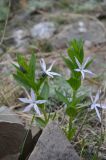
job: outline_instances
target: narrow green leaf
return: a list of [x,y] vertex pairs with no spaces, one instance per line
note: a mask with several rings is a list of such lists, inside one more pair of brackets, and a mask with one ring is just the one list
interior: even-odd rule
[[74,64],[76,64],[75,59],[75,57],[78,59],[81,64],[82,64],[84,57],[83,43],[83,41],[81,39],[77,40],[75,39],[70,42],[70,46],[67,51],[68,51],[68,54],[71,59],[72,60]]
[[68,131],[67,136],[67,137],[70,141],[74,136],[76,131],[76,128],[72,128]]
[[76,107],[71,106],[71,104],[67,106],[66,111],[66,112],[69,117],[71,117],[72,121],[74,119],[77,114],[77,111]]
[[37,124],[40,128],[44,128],[45,127],[47,123],[40,117],[36,117],[35,119]]
[[49,93],[49,86],[47,82],[48,81],[45,81],[41,90],[40,97],[45,98],[43,99],[48,99]]
[[65,103],[65,104],[69,105],[69,101],[68,100],[63,94],[56,90],[56,94],[58,98],[58,100],[59,100]]
[[29,89],[30,87],[28,83],[27,84],[26,80],[16,74],[13,74],[14,79],[18,82],[20,82],[18,83],[22,85],[26,88]]
[[69,84],[73,89],[74,90],[78,90],[81,85],[81,79],[71,78],[68,80],[67,81]]
[[19,66],[23,67],[28,73],[29,69],[26,59],[21,55],[18,55],[17,58],[17,59]]
[[75,69],[75,67],[72,61],[67,58],[63,57],[63,59],[67,66],[71,71]]
[[35,73],[36,61],[35,56],[36,55],[32,54],[29,64],[29,68],[31,77],[34,81],[35,78]]
[[85,68],[87,68],[92,64],[93,60],[92,58],[86,65]]
[[37,85],[37,90],[39,90],[46,79],[46,77],[42,77],[38,80]]
[[35,92],[37,91],[36,83],[33,81],[27,76],[23,73],[18,71],[18,74],[13,74],[14,78],[21,84],[28,88],[31,88],[36,91]]

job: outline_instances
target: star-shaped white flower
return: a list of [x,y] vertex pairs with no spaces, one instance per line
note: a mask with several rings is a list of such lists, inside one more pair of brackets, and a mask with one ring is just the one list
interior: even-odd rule
[[101,123],[101,117],[99,111],[99,109],[97,108],[106,109],[106,105],[104,104],[100,104],[98,103],[100,94],[100,91],[98,91],[94,99],[92,95],[89,97],[91,97],[92,105],[91,103],[91,108],[92,110],[95,109],[97,115]]
[[46,102],[46,100],[36,100],[36,97],[34,92],[31,88],[31,94],[30,98],[19,98],[19,100],[27,104],[28,104],[30,105],[26,106],[23,112],[29,112],[33,107],[34,109],[39,116],[41,115],[39,108],[37,105],[38,104],[42,104]]
[[85,73],[88,73],[92,75],[96,75],[94,73],[89,70],[85,68],[87,64],[90,60],[89,56],[86,61],[81,65],[77,58],[75,56],[75,60],[79,68],[74,70],[77,72],[81,72],[83,80],[85,77]]
[[46,69],[46,64],[43,58],[42,60],[41,58],[40,63],[41,67],[43,71],[43,73],[51,77],[52,78],[55,76],[61,76],[61,75],[55,72],[51,72],[51,70],[55,62],[52,63],[48,69]]

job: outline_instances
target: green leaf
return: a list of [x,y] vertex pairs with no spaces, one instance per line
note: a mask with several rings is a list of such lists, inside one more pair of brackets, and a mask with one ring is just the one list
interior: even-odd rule
[[68,80],[67,81],[72,88],[74,90],[78,90],[81,85],[81,79],[71,78]]
[[46,122],[40,117],[36,117],[35,119],[37,124],[40,128],[44,128],[46,126],[47,122]]
[[30,74],[32,79],[35,80],[35,73],[36,61],[35,56],[36,55],[32,54],[29,64],[29,66]]
[[66,64],[71,71],[75,69],[75,67],[72,61],[67,58],[63,57],[63,59]]
[[69,105],[69,102],[67,98],[61,93],[56,90],[56,94],[58,98],[58,100],[59,100],[63,102],[68,105]]
[[77,108],[72,106],[71,105],[71,104],[67,106],[66,110],[66,114],[70,117],[71,117],[72,120],[76,118],[75,117],[77,114]]
[[91,63],[92,65],[93,59],[92,59],[86,64],[85,68],[88,68],[90,65]]
[[25,74],[20,71],[18,71],[18,74],[13,74],[14,78],[21,84],[25,86],[27,88],[31,88],[36,92],[37,91],[36,84],[35,82],[30,79],[31,78],[25,75]]
[[29,89],[30,87],[29,83],[22,77],[18,76],[17,74],[13,74],[14,79],[17,81],[26,88]]
[[70,141],[74,136],[76,131],[76,128],[71,128],[67,133],[67,137]]
[[21,55],[19,55],[18,54],[17,59],[19,66],[23,67],[27,72],[29,72],[29,68],[25,58]]
[[40,97],[45,98],[43,99],[48,99],[49,93],[49,86],[47,82],[48,81],[45,81],[41,90]]
[[46,79],[46,75],[45,77],[42,77],[38,80],[37,85],[37,89],[38,91]]
[[74,64],[76,64],[75,60],[75,56],[76,57],[82,65],[84,57],[83,43],[83,42],[80,38],[80,40],[73,39],[75,40],[73,40],[70,42],[70,46],[67,51],[68,51],[68,56],[70,57]]

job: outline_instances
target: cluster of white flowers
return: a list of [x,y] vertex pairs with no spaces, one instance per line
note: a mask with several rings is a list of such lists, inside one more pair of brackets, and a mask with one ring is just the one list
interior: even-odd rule
[[[97,103],[100,99],[100,91],[98,91],[94,99],[92,95],[90,96],[92,104],[91,102],[91,110],[95,109],[97,115],[101,123],[101,117],[99,112],[99,108],[104,109],[106,109],[106,105],[104,104]],[[83,64],[82,62],[82,66],[80,63],[76,57],[75,56],[75,60],[78,66],[78,68],[74,70],[77,72],[80,72],[81,73],[83,80],[85,77],[85,73],[88,73],[92,75],[96,75],[94,73],[87,69],[86,70],[86,66],[90,60],[89,56]]]
[[[28,112],[33,108],[38,115],[41,116],[41,113],[39,107],[38,108],[37,104],[42,104],[48,101],[46,100],[36,100],[36,97],[34,92],[31,88],[31,94],[29,99],[27,98],[19,98],[19,100],[25,103],[29,104],[29,105],[25,107],[24,112]],[[90,96],[91,98],[91,110],[95,109],[97,115],[101,123],[101,117],[99,112],[99,108],[104,109],[106,109],[106,105],[104,104],[96,103],[99,101],[100,97],[100,92],[98,91],[94,99],[92,95]],[[75,56],[75,60],[79,68],[75,69],[76,72],[81,72],[81,73],[83,80],[85,77],[85,73],[88,73],[92,75],[96,75],[94,73],[85,68],[90,59],[88,57],[87,60],[81,65],[80,63],[76,57]],[[47,70],[46,64],[43,58],[42,60],[41,58],[40,63],[43,73],[44,74],[52,78],[55,76],[61,76],[61,75],[55,72],[53,72],[51,71],[54,64],[54,62],[52,63],[48,69]]]

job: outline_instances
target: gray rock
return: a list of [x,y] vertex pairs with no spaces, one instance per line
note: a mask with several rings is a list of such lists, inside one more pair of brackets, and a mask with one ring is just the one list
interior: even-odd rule
[[65,136],[61,129],[60,129],[56,123],[57,122],[52,122],[48,124],[44,130],[37,143],[30,157],[29,156],[29,160],[36,160],[34,159],[39,160],[80,160],[79,156],[77,154],[68,140]]
[[2,50],[4,49],[0,48],[0,55],[2,55],[4,51]]
[[52,38],[51,42],[53,46],[53,47],[58,48],[62,48],[67,47],[68,42],[73,39],[75,38],[77,39],[81,38],[85,41],[96,42],[94,43],[98,42],[102,42],[106,39],[106,35],[104,30],[104,26],[103,28],[102,24],[95,20],[90,20],[90,19],[86,17],[86,19],[82,18],[78,20],[79,19],[73,20],[75,21],[71,23],[73,24],[70,24],[64,27],[63,28],[59,33]]
[[1,160],[18,160],[19,154],[14,154],[16,155],[8,155],[2,158]]
[[28,39],[29,35],[28,31],[22,29],[18,29],[13,32],[13,37],[17,47],[19,47],[28,43]]
[[4,44],[4,45],[8,46],[12,46],[16,44],[16,43],[13,36],[8,36],[10,37],[5,38],[3,42]]
[[48,39],[53,36],[53,35],[56,30],[54,23],[50,22],[42,22],[34,26],[31,30],[31,35],[32,37],[40,40],[44,39]]
[[[24,139],[26,132],[25,127],[24,129],[23,125],[16,123],[4,122],[0,122],[0,159],[4,158],[4,160],[6,155],[9,158],[9,156],[11,156],[15,154],[18,154],[20,150],[20,148],[24,140]],[[31,146],[32,140],[31,132],[29,132],[29,134],[27,138],[25,148],[24,156],[25,158],[28,154]],[[10,159],[11,160],[11,157]]]
[[[27,131],[21,123],[21,121],[16,114],[12,111],[5,107],[1,107],[0,110],[0,160],[17,160],[19,152],[20,152],[20,148],[23,142]],[[32,135],[30,130],[24,147],[24,152],[23,154],[25,159],[31,151],[32,149],[31,144],[32,146]]]
[[22,124],[22,123],[18,116],[10,109],[5,106],[1,106],[3,107],[0,107],[0,123],[1,121],[4,122],[10,122],[15,123]]

